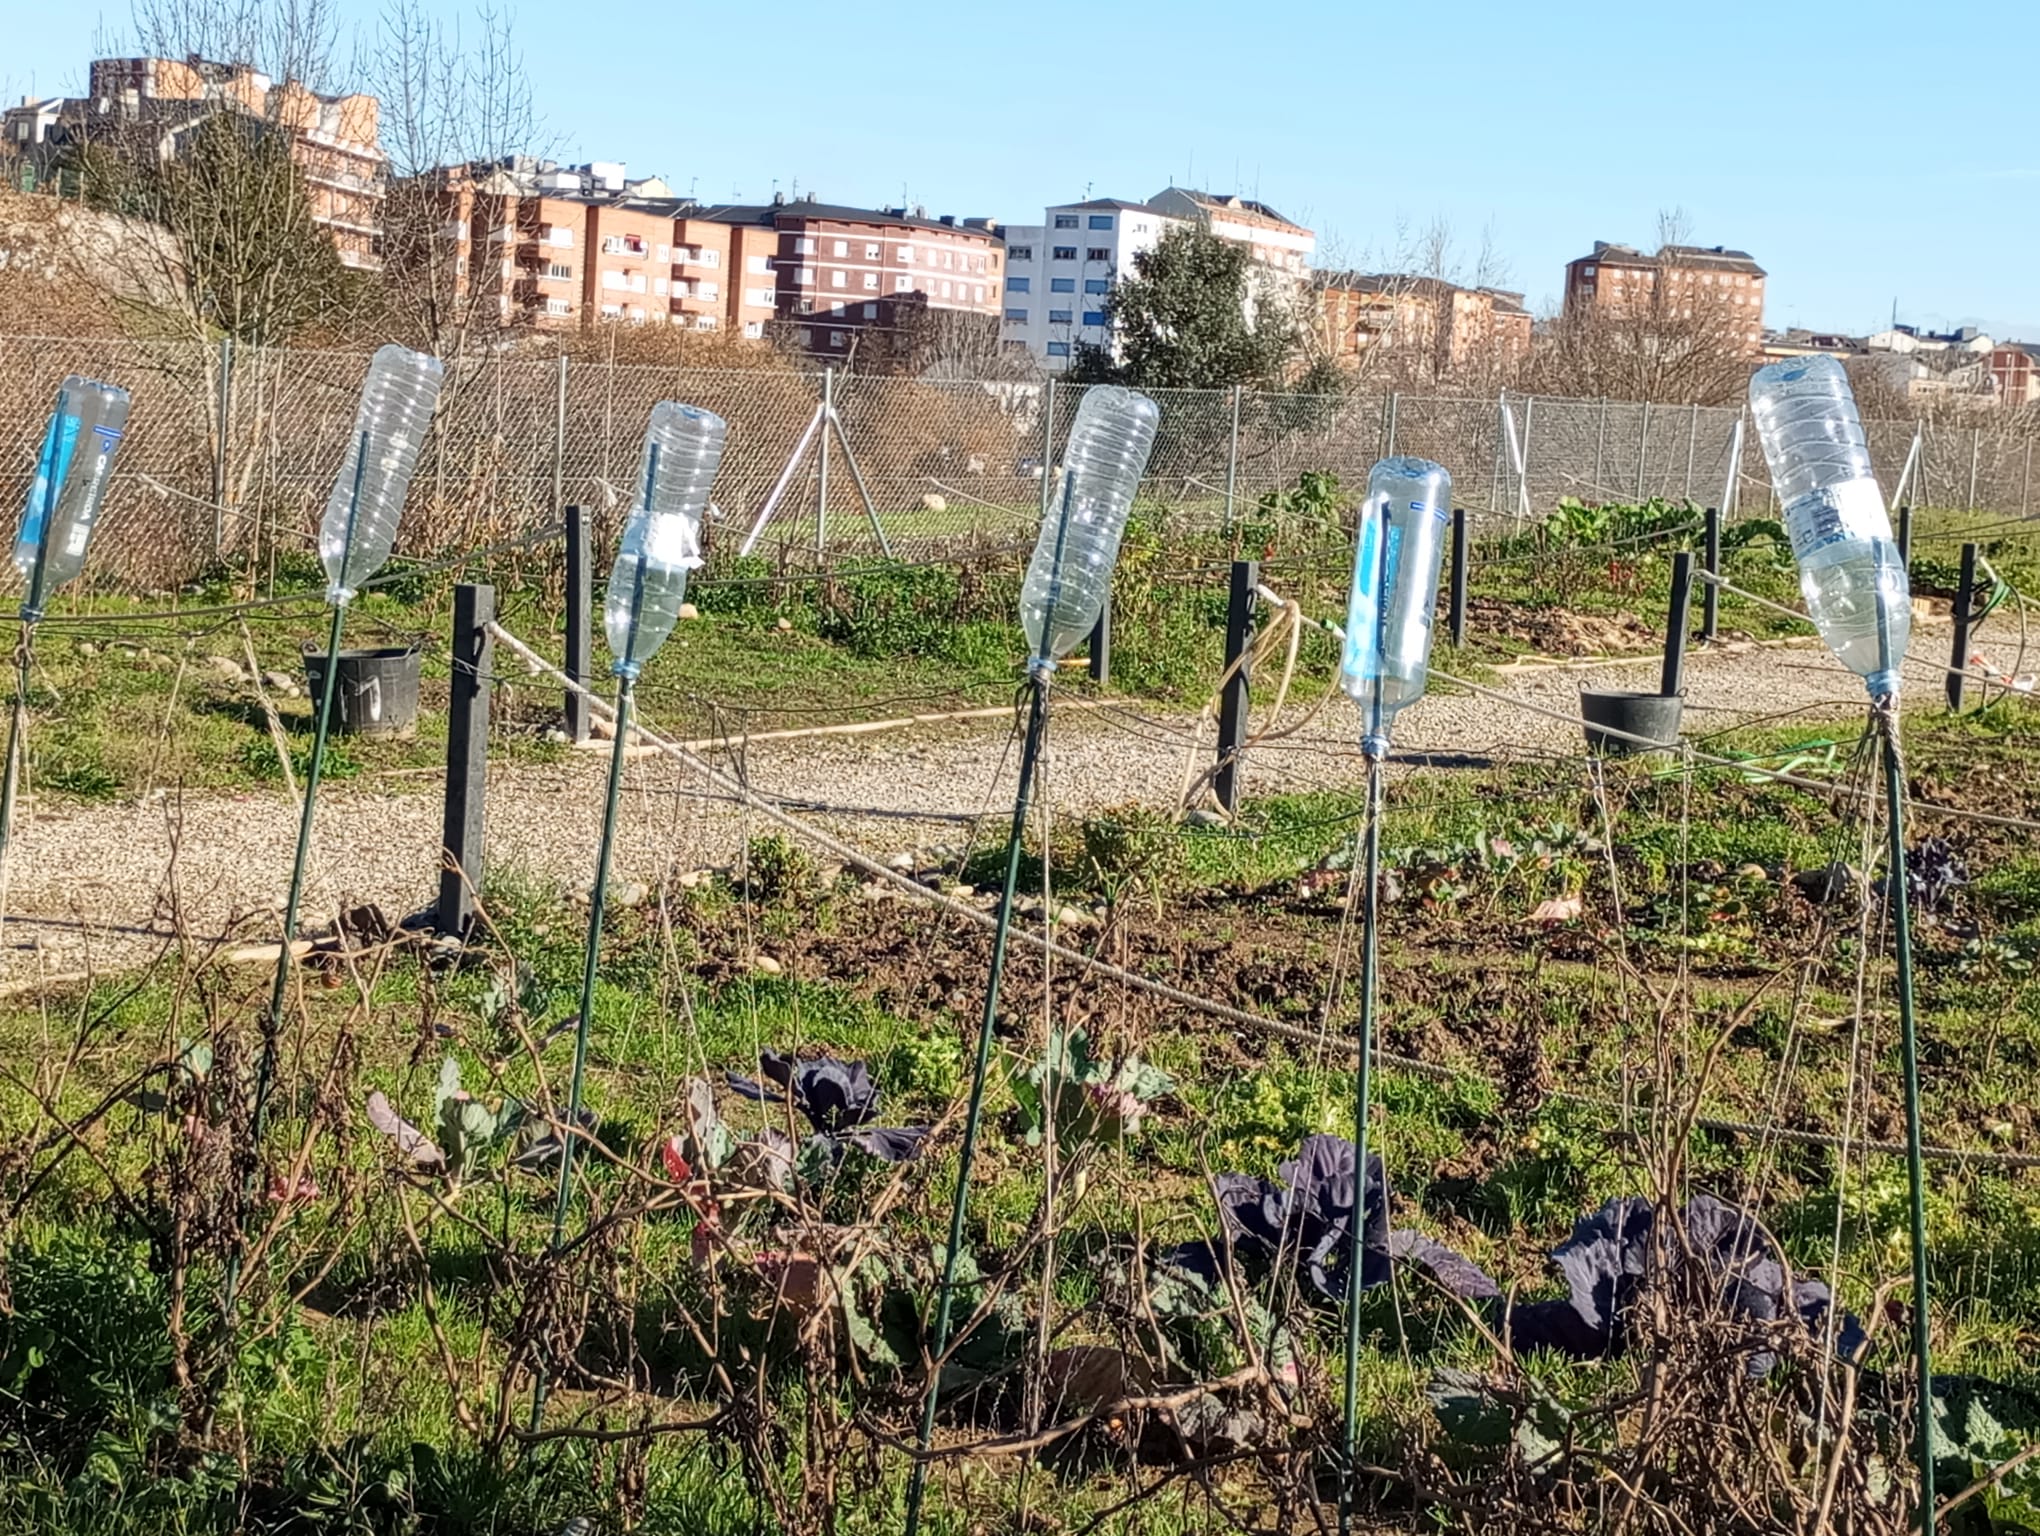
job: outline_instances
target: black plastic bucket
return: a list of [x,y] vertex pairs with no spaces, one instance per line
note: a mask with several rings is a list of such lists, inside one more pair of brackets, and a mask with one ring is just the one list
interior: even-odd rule
[[[350,735],[406,735],[415,730],[419,703],[420,653],[415,646],[341,650],[338,654],[332,731]],[[310,695],[315,712],[325,684],[326,653],[309,649],[303,653]]]
[[1682,696],[1624,691],[1582,691],[1580,698],[1586,743],[1591,751],[1608,756],[1630,756],[1677,747],[1682,711]]

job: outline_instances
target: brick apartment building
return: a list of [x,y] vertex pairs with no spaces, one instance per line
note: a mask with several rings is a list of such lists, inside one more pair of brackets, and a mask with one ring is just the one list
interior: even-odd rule
[[1466,288],[1436,278],[1343,271],[1318,273],[1314,280],[1321,334],[1328,356],[1346,366],[1383,347],[1419,362],[1438,377],[1449,376],[1486,361],[1511,366],[1528,358],[1533,322],[1520,293],[1486,287]]
[[1592,253],[1567,264],[1564,303],[1565,318],[1576,323],[1590,318],[1631,319],[1655,315],[1668,321],[1712,319],[1754,358],[1763,346],[1764,271],[1747,252],[1718,247],[1666,245],[1653,255],[1625,245],[1596,241]]
[[343,264],[368,270],[379,266],[387,162],[378,142],[379,102],[368,94],[322,95],[290,80],[280,84],[248,65],[219,63],[193,55],[181,60],[153,57],[96,59],[90,63],[88,97],[25,101],[0,117],[0,131],[10,147],[46,179],[70,151],[89,143],[143,136],[162,160],[178,159],[201,124],[223,113],[237,113],[287,136],[291,158],[304,177],[313,221],[330,235]]
[[743,333],[754,336],[759,319],[778,324],[802,350],[824,357],[849,355],[860,331],[896,334],[906,319],[932,310],[981,319],[987,329],[996,329],[1004,280],[1005,244],[989,219],[928,218],[919,208],[863,209],[808,200],[775,200],[769,204],[702,207],[692,215],[696,222],[722,226],[729,234],[733,281],[745,312]]
[[2008,409],[2020,409],[2040,405],[2040,342],[2004,342],[1995,346],[1990,354],[1989,367],[1993,389],[1999,402]]
[[612,322],[725,331],[759,341],[778,333],[820,356],[849,356],[859,331],[893,332],[905,316],[934,309],[982,317],[995,328],[1004,263],[1003,243],[986,221],[925,218],[904,209],[868,210],[781,199],[762,205],[707,205],[674,195],[657,179],[629,180],[619,163],[566,167],[521,158],[504,164],[457,168],[441,173],[442,235],[460,245],[455,288],[507,328],[576,329]]

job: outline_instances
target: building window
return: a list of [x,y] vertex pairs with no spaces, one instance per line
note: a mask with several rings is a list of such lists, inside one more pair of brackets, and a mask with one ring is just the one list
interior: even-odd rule
[[1052,259],[1059,261],[1075,261],[1078,249],[1074,246],[1054,246],[1052,250]]
[[1053,219],[1053,227],[1057,229],[1074,229],[1079,227],[1078,217],[1074,214],[1056,214]]
[[867,320],[874,320],[878,318],[880,306],[876,303],[868,302],[863,305],[863,317]]
[[845,287],[847,283],[847,274],[839,269],[831,272],[831,286],[837,288]]
[[913,290],[913,280],[910,276],[902,274],[895,277],[895,293],[906,293]]
[[574,242],[572,228],[565,226],[554,225],[549,228],[548,240],[550,244],[556,247],[571,248]]
[[697,315],[694,319],[695,329],[704,331],[717,329],[719,325],[718,317],[710,315]]
[[1087,247],[1085,259],[1090,262],[1109,262],[1111,258],[1111,251],[1109,247]]
[[813,237],[802,236],[795,239],[795,250],[798,255],[814,255],[816,243]]
[[745,323],[743,333],[746,338],[753,339],[763,338],[763,321],[754,320]]
[[952,286],[949,281],[943,280],[940,286],[940,296],[944,298],[948,298],[952,296]]
[[867,290],[877,290],[879,286],[879,274],[872,272],[868,272],[863,275],[863,287]]
[[954,270],[954,252],[946,249],[942,253],[942,266],[946,269]]
[[573,272],[572,265],[564,263],[554,262],[548,264],[546,275],[548,279],[563,280],[571,279]]
[[1051,293],[1074,293],[1076,289],[1075,280],[1070,278],[1052,278],[1051,283]]
[[813,268],[802,266],[796,269],[795,278],[796,284],[803,286],[811,285],[815,280]]
[[1033,250],[1031,245],[1016,245],[1007,247],[1007,256],[1010,262],[1031,262],[1033,258]]
[[[656,295],[665,296],[668,290],[668,281],[664,278],[656,278],[653,283],[653,291]],[[684,283],[680,291],[686,292]]]
[[874,261],[881,259],[881,246],[875,242],[867,242],[864,246],[864,256],[867,261]]
[[1073,316],[1071,310],[1065,309],[1050,309],[1047,314],[1048,323],[1064,325],[1072,323]]
[[567,315],[572,313],[572,305],[568,300],[559,298],[548,298],[545,302],[545,311],[548,315],[559,316]]
[[828,343],[831,348],[839,349],[845,346],[847,341],[846,332],[839,330],[831,330],[829,334]]
[[719,298],[719,284],[715,282],[696,280],[694,290],[701,298],[712,300]]
[[772,260],[768,256],[754,255],[747,259],[747,270],[754,274],[770,274],[773,269]]
[[1103,294],[1109,292],[1110,284],[1108,280],[1102,279],[1086,279],[1084,283],[1084,292],[1088,294]]
[[902,244],[897,249],[897,255],[900,262],[904,264],[913,264],[915,260],[914,247],[910,244]]
[[1066,358],[1070,355],[1069,343],[1060,341],[1052,341],[1047,344],[1046,351],[1048,356]]
[[768,288],[761,288],[748,290],[744,301],[754,306],[771,307],[776,304],[776,290]]
[[1113,228],[1113,217],[1108,214],[1092,214],[1088,220],[1088,228],[1092,230],[1109,230]]
[[1009,276],[1006,281],[1006,290],[1009,294],[1030,292],[1031,286],[1031,278],[1026,276]]
[[833,251],[835,256],[839,258],[847,257],[849,249],[847,240],[838,239],[834,243]]
[[981,304],[986,300],[986,290],[983,284],[973,285],[972,292],[973,302]]
[[1087,310],[1083,312],[1082,322],[1085,327],[1103,327],[1107,324],[1105,314],[1100,310]]
[[1005,321],[1017,323],[1025,323],[1030,315],[1027,308],[1015,308],[1009,307],[1004,312]]
[[665,243],[659,243],[656,247],[655,260],[662,262],[670,261],[669,250],[669,245]]
[[813,346],[814,334],[811,328],[801,327],[796,329],[796,338],[799,345],[803,347]]
[[600,311],[603,318],[621,318],[623,311],[622,306],[617,304],[603,304]]

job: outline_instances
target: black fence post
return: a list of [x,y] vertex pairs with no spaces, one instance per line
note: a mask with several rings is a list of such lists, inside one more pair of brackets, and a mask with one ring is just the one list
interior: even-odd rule
[[1235,812],[1238,806],[1241,757],[1247,734],[1250,682],[1247,656],[1252,641],[1259,562],[1235,560],[1231,565],[1225,646],[1226,678],[1221,690],[1217,768],[1213,791],[1227,815]]
[[1689,551],[1678,551],[1673,558],[1670,599],[1660,693],[1665,696],[1677,695],[1681,690],[1684,656],[1687,643],[1693,575],[1693,554]]
[[[592,648],[592,573],[591,542],[587,511],[582,505],[571,505],[566,508],[565,653],[563,670],[570,679],[585,686],[589,678]],[[587,742],[590,735],[590,701],[587,695],[570,689],[564,695],[565,731],[575,744]]]
[[496,591],[491,584],[460,584],[455,587],[442,855],[435,924],[438,934],[465,937],[472,920],[475,894],[482,881],[484,866],[484,803],[494,638],[488,629],[496,614]]
[[1109,684],[1110,676],[1111,629],[1111,597],[1109,591],[1100,609],[1099,615],[1088,642],[1089,677],[1101,685]]
[[1910,557],[1912,508],[1910,504],[1902,504],[1898,509],[1897,543],[1902,565],[1909,571]]
[[1455,649],[1463,646],[1465,638],[1468,578],[1466,509],[1462,506],[1454,506],[1451,516],[1451,550],[1449,602],[1448,608],[1450,640]]
[[1946,679],[1946,695],[1951,711],[1959,712],[1963,707],[1972,612],[1975,594],[1978,546],[1971,542],[1962,545],[1958,586],[1952,607],[1953,635],[1949,672]]
[[1705,572],[1708,578],[1702,597],[1702,616],[1700,636],[1703,643],[1711,643],[1717,638],[1719,598],[1718,579],[1721,573],[1721,522],[1719,508],[1709,506],[1705,511],[1703,546]]

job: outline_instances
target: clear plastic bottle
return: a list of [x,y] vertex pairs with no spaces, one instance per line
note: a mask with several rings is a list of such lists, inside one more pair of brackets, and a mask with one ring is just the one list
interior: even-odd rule
[[615,675],[635,679],[643,665],[666,641],[678,617],[690,572],[701,564],[700,528],[726,441],[727,425],[721,416],[694,406],[668,401],[654,405],[646,434],[638,480],[639,492],[628,519],[606,592],[604,622]]
[[1374,759],[1386,756],[1394,714],[1424,695],[1436,592],[1451,503],[1451,479],[1445,468],[1423,459],[1400,457],[1378,461],[1370,471],[1368,492],[1360,510],[1354,572],[1341,667],[1341,685],[1363,711],[1363,752]]
[[1820,356],[1785,360],[1757,370],[1749,385],[1752,411],[1798,566],[1803,597],[1816,628],[1844,665],[1863,677],[1873,699],[1895,696],[1911,621],[1909,582],[1871,466],[1864,432],[1847,376],[1837,359]]
[[128,391],[117,386],[71,374],[63,380],[36,465],[14,553],[14,562],[25,583],[22,617],[30,623],[41,618],[48,595],[81,573],[95,520],[107,490],[114,453],[124,434],[131,403]]
[[[408,489],[430,425],[444,371],[437,357],[386,344],[373,355],[343,460],[320,527],[319,552],[329,580],[327,602],[344,605],[386,562],[394,545]],[[362,456],[364,434],[367,442],[367,459]]]
[[1069,432],[1061,473],[1022,586],[1021,617],[1030,653],[1029,671],[1044,672],[1092,631],[1107,597],[1125,524],[1158,431],[1162,410],[1150,397],[1122,386],[1094,386],[1085,392]]

